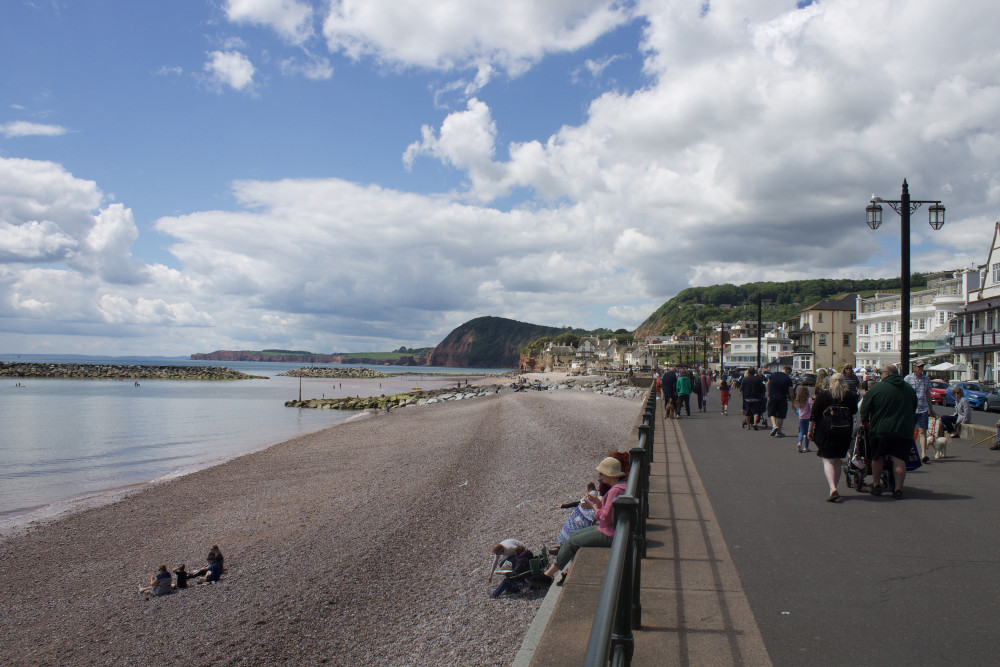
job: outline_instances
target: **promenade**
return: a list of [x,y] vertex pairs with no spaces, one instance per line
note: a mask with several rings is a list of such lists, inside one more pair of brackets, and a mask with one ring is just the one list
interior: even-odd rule
[[[995,665],[1000,636],[996,631],[1000,578],[1000,535],[995,526],[995,509],[1000,503],[1000,454],[965,439],[952,442],[946,459],[929,463],[906,477],[903,500],[860,494],[841,483],[842,503],[829,503],[820,460],[812,453],[796,453],[795,437],[771,438],[768,430],[741,430],[739,414],[721,415],[715,399],[711,411],[664,422],[658,406],[647,557],[643,564],[642,630],[635,632],[634,665],[895,665]],[[579,664],[586,643],[585,622],[575,625],[566,618],[585,615],[600,585],[601,550],[591,549],[579,570],[570,574],[530,664]],[[976,412],[973,421],[992,425],[997,416]],[[783,430],[795,434],[794,421]]]

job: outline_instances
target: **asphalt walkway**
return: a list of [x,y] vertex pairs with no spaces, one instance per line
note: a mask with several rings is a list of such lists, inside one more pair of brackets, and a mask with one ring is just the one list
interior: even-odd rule
[[635,633],[634,665],[767,665],[771,663],[710,501],[701,480],[683,431],[684,418],[663,420],[662,404],[658,401],[650,491],[650,515],[647,525],[647,557],[642,563],[642,630]]
[[[665,421],[658,402],[654,442],[647,555],[642,570],[642,629],[635,632],[634,665],[996,665],[1000,654],[1000,599],[1000,532],[996,518],[1000,500],[1000,452],[987,449],[991,442],[970,446],[992,430],[997,415],[973,414],[979,432],[951,443],[946,456],[906,475],[902,499],[859,493],[840,480],[841,503],[830,503],[820,460],[814,453],[797,453],[794,437],[769,437],[769,430],[740,429],[740,414],[723,415],[716,410]],[[609,550],[580,550],[564,587],[554,587],[527,657],[515,665],[581,665]],[[797,423],[792,419],[784,431],[794,435]]]

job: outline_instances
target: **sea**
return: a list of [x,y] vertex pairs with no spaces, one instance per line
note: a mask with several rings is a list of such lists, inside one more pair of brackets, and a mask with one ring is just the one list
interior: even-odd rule
[[[173,357],[108,357],[0,354],[0,361],[29,363],[203,366],[225,366],[267,379],[224,381],[65,379],[0,377],[0,532],[105,502],[148,483],[180,476],[347,420],[367,418],[367,412],[286,408],[285,400],[390,394],[418,388],[431,389],[455,385],[459,380],[485,374],[501,374],[512,369],[485,369],[381,366],[371,367],[390,377],[375,379],[311,379],[277,375],[303,366],[295,363],[198,361]],[[350,364],[311,364],[322,367],[358,367]]]

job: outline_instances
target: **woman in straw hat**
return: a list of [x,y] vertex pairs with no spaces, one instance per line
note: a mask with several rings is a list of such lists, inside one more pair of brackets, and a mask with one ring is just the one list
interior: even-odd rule
[[610,547],[614,536],[614,525],[613,500],[626,491],[625,476],[620,461],[612,457],[606,457],[596,469],[602,482],[611,487],[602,498],[589,497],[579,505],[585,509],[594,509],[596,524],[574,531],[558,550],[555,563],[542,575],[544,583],[550,583],[557,572],[565,568],[580,547]]

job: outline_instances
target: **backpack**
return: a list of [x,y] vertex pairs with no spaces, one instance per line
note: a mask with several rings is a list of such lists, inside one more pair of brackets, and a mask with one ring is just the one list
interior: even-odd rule
[[823,421],[823,425],[831,440],[849,440],[853,430],[853,418],[849,408],[845,405],[841,403],[836,403],[826,407],[822,415]]

